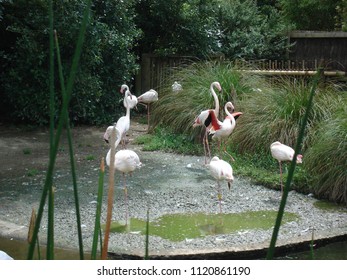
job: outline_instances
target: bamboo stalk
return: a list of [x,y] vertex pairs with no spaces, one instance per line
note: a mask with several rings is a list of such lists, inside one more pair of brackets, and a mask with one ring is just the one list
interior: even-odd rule
[[[102,158],[101,161],[100,165],[99,178],[98,186],[97,203],[95,220],[94,231],[93,241],[92,246],[91,259],[94,260],[96,259],[96,255],[98,242],[99,233],[101,232],[100,221],[102,204],[103,190],[104,179],[105,167],[104,158]],[[101,250],[102,252],[102,247]]]
[[114,166],[115,156],[115,151],[116,131],[115,126],[112,131],[111,138],[111,153],[110,160],[109,173],[108,194],[108,199],[107,212],[106,223],[104,239],[104,245],[102,250],[101,259],[106,260],[107,258],[108,247],[110,230],[111,221],[112,217],[112,213],[114,196],[114,178],[115,170]]

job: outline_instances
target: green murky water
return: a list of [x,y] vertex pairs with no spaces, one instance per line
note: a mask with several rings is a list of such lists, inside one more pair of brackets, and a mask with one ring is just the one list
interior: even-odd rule
[[[187,239],[199,238],[210,235],[225,234],[231,233],[244,230],[257,229],[270,229],[275,223],[277,215],[277,211],[248,211],[250,212],[221,214],[207,214],[203,213],[185,214],[175,214],[165,215],[149,223],[149,231],[150,235],[155,235],[171,241],[181,241]],[[116,221],[112,222],[111,227],[111,232],[126,233],[136,233],[145,234],[146,221],[138,219],[132,218],[131,219],[127,226]],[[283,224],[299,219],[297,215],[293,213],[285,212],[282,223]]]

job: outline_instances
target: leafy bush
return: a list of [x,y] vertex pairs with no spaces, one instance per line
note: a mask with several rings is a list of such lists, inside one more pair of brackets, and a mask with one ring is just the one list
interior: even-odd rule
[[[281,0],[279,1],[284,12],[284,15],[287,21],[294,25],[296,29],[301,30],[334,30],[338,11],[337,7],[344,7],[344,0],[332,0],[328,1],[322,0],[304,0],[306,1],[298,0]],[[343,17],[340,22],[337,22],[337,25],[341,25]]]
[[218,22],[219,40],[221,51],[228,59],[242,58],[247,59],[277,59],[285,57],[285,51],[288,47],[287,40],[287,33],[288,27],[284,24],[282,16],[278,10],[268,5],[265,14],[265,8],[258,8],[257,1],[251,0],[220,0],[218,16],[216,20]]
[[[294,147],[297,139],[299,128],[305,112],[310,92],[310,86],[304,82],[289,78],[281,78],[276,83],[259,85],[260,89],[244,95],[239,104],[241,109],[244,113],[238,121],[238,125],[234,132],[232,139],[239,152],[246,152],[251,153],[259,151],[269,151],[270,144],[275,141],[279,141],[288,145]],[[332,97],[337,94],[333,87],[322,87],[317,90],[312,111],[309,116],[306,132],[306,136],[303,143],[303,151],[312,143],[312,136],[318,125],[325,119],[330,118],[331,112],[336,103],[336,99]]]
[[311,183],[313,192],[322,198],[325,198],[333,201],[347,204],[347,118],[347,104],[346,91],[344,96],[338,98],[338,104],[334,108],[331,118],[327,119],[322,123],[314,137],[312,144],[308,149],[305,155],[304,166],[307,171],[311,176],[312,180]]
[[[70,113],[72,119],[81,123],[100,123],[113,121],[124,111],[118,101],[121,96],[118,92],[121,84],[130,80],[137,66],[134,55],[130,51],[139,33],[133,22],[134,12],[132,8],[132,1],[113,1],[97,1],[92,8],[92,15],[87,32],[85,44],[71,102]],[[0,5],[4,15],[0,20],[0,31],[7,40],[1,41],[0,50],[0,91],[3,96],[2,117],[16,121],[23,121],[28,123],[47,124],[49,111],[48,107],[48,51],[49,47],[48,30],[49,23],[48,16],[48,2],[36,0],[31,2],[20,0],[16,1],[1,1]],[[85,5],[84,1],[67,1],[59,0],[54,2],[54,27],[58,34],[65,77],[69,74],[77,36]],[[57,105],[61,102],[59,81],[56,79]],[[127,16],[120,17],[123,14]]]

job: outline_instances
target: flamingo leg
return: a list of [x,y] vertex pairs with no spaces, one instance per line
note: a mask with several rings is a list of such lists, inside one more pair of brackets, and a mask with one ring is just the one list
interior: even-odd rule
[[280,178],[281,190],[281,194],[283,194],[283,179],[282,170],[282,166],[281,161],[279,161],[280,173]]
[[205,158],[205,166],[207,163],[207,149],[205,141],[205,135],[207,134],[204,134],[203,139],[204,154]]
[[224,151],[229,157],[230,155],[231,160],[234,161],[235,161],[231,154],[228,153],[226,149],[227,143],[227,141],[225,141],[224,146]]
[[[204,138],[204,142],[207,152],[209,159],[210,161],[211,159],[211,154],[209,146],[208,135],[208,130],[206,127]],[[205,164],[207,164],[206,153],[205,154]]]
[[222,198],[221,189],[219,180],[217,180],[218,191],[218,195],[217,193],[219,202],[220,213],[222,213],[222,204],[221,206],[222,202],[221,204]]
[[123,183],[125,198],[125,211],[126,209],[125,220],[127,226],[128,220],[128,197],[127,192],[126,181],[126,177],[124,172],[123,174]]
[[147,131],[149,131],[150,121],[150,105],[148,102],[147,109],[147,125],[148,123]]

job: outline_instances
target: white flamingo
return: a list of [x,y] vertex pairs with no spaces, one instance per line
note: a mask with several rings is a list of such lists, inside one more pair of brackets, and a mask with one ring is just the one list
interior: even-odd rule
[[209,168],[212,176],[216,179],[217,183],[218,198],[219,202],[220,213],[222,212],[222,208],[221,203],[222,197],[221,192],[220,181],[227,181],[229,190],[231,189],[231,185],[234,180],[233,174],[233,170],[230,164],[224,160],[220,159],[216,156],[214,156],[211,160],[209,164],[207,165]]
[[158,92],[153,89],[150,89],[138,97],[138,102],[146,106],[147,108],[147,119],[148,129],[149,129],[150,111],[150,104],[154,102],[158,101]]
[[[119,118],[115,126],[116,128],[117,134],[116,147],[118,146],[119,142],[123,141],[122,142],[124,148],[126,144],[126,134],[130,128],[130,107],[128,103],[128,96],[131,100],[132,95],[131,95],[130,91],[127,90],[125,93],[125,98],[124,98],[126,110],[126,115]],[[104,139],[107,143],[108,142],[111,135],[111,133],[113,126],[109,126],[106,131],[104,135]]]
[[174,93],[178,93],[178,92],[183,90],[182,85],[180,84],[176,81],[172,84],[171,88],[172,86],[172,90]]
[[193,124],[193,127],[200,126],[205,126],[205,133],[203,138],[203,142],[205,155],[205,164],[207,164],[207,153],[210,159],[210,157],[211,157],[209,148],[208,137],[208,133],[209,129],[211,126],[211,121],[209,117],[210,115],[210,110],[214,111],[216,117],[218,118],[219,114],[219,100],[217,95],[215,91],[214,92],[214,87],[216,87],[219,92],[222,90],[221,86],[219,82],[216,81],[211,83],[210,87],[210,91],[213,96],[215,104],[215,109],[208,109],[201,112],[196,118]]
[[233,113],[234,107],[232,103],[233,102],[227,102],[224,107],[224,108],[226,115],[227,115],[222,123],[216,116],[214,110],[210,110],[209,115],[210,113],[211,125],[212,125],[209,131],[209,134],[213,134],[212,139],[218,141],[219,149],[220,147],[222,142],[224,142],[224,152],[230,156],[233,162],[234,158],[226,151],[227,141],[228,137],[230,136],[234,129],[236,125],[236,120],[241,114],[242,116],[242,112],[236,112],[231,114],[228,109],[229,107]]
[[131,109],[133,109],[138,104],[138,100],[136,96],[130,93],[129,87],[125,84],[124,84],[121,86],[120,93],[125,94],[127,91],[131,94],[129,95],[124,97],[123,102],[124,107],[127,108],[127,106]]
[[12,260],[14,259],[5,252],[1,250],[0,251],[0,260]]
[[[128,217],[128,200],[126,180],[126,175],[131,174],[135,169],[140,168],[142,164],[139,157],[135,151],[127,149],[122,149],[115,153],[114,168],[122,173],[123,179],[123,185],[125,196],[125,201],[126,215],[125,220],[127,225]],[[115,126],[111,126],[107,128],[110,138],[114,128],[116,131],[116,137],[118,138],[120,137],[120,133]],[[111,150],[110,148],[106,156],[106,164],[110,167],[111,154]],[[115,141],[115,148],[117,148],[119,141]]]
[[[281,191],[283,194],[283,188],[282,161],[292,161],[294,156],[295,150],[290,147],[277,141],[273,142],[270,146],[270,150],[273,158],[274,158],[279,161],[280,175]],[[302,163],[302,158],[304,157],[300,154],[298,154],[297,157],[296,162],[298,163]]]

